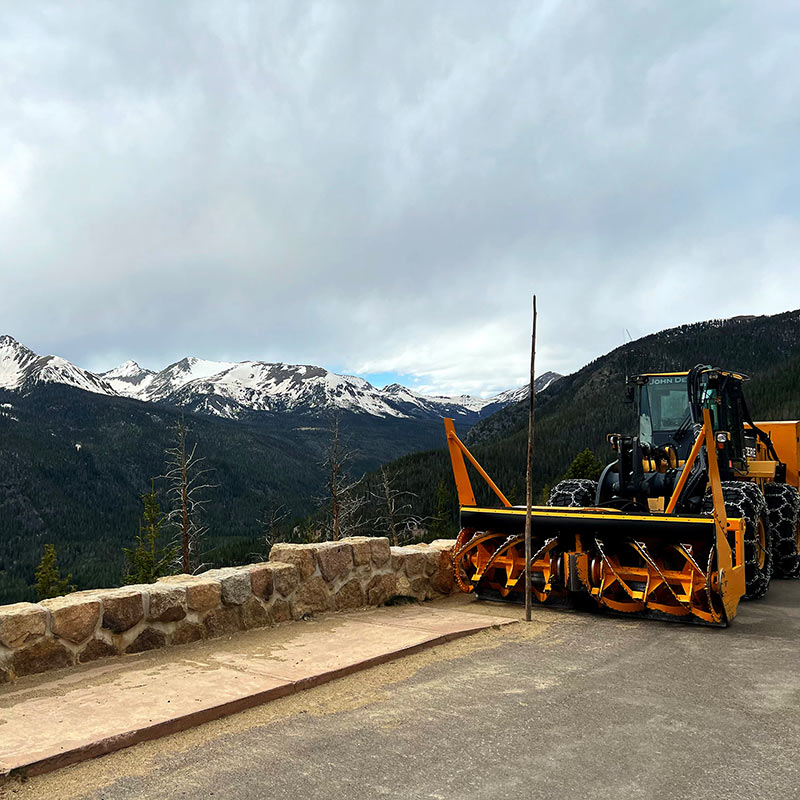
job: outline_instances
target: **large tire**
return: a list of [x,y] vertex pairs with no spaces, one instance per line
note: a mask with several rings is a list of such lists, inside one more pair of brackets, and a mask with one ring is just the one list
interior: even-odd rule
[[594,507],[597,488],[597,482],[589,479],[568,479],[560,482],[550,491],[547,502],[547,506],[566,507]]
[[774,573],[774,577],[794,579],[800,578],[800,554],[798,550],[800,542],[800,492],[793,486],[787,484],[767,483],[764,487],[771,533]]
[[[726,512],[729,517],[744,519],[746,524],[744,536],[745,588],[744,599],[749,600],[761,599],[767,592],[772,574],[773,559],[767,505],[763,494],[755,484],[739,481],[721,482]],[[713,509],[713,501],[709,488],[704,499],[703,511],[710,514]]]

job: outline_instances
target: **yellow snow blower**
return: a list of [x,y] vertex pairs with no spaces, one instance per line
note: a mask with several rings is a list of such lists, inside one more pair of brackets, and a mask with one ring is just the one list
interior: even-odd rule
[[[533,507],[531,516],[532,548],[530,588],[533,602],[545,607],[583,608],[627,615],[724,626],[735,617],[740,598],[755,599],[765,595],[774,569],[778,577],[800,577],[798,467],[800,463],[800,422],[753,423],[741,391],[745,375],[701,365],[687,372],[639,375],[629,382],[629,398],[635,402],[639,424],[637,437],[614,433],[606,437],[617,456],[596,481],[573,479],[560,482],[550,492],[547,505]],[[524,544],[525,506],[513,507],[456,434],[452,419],[444,422],[460,506],[461,528],[453,554],[454,573],[461,589],[487,599],[523,601],[525,565]],[[468,461],[498,498],[501,507],[478,507],[468,473]]]

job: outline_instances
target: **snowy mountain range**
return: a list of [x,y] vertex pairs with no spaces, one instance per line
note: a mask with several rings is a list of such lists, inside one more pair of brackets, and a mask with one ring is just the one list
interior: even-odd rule
[[[0,336],[0,388],[27,393],[40,384],[57,383],[104,395],[128,397],[147,402],[159,402],[221,417],[237,419],[252,411],[322,413],[335,409],[384,417],[407,418],[424,417],[483,417],[527,396],[527,386],[507,391],[491,398],[426,396],[396,383],[379,389],[360,377],[336,374],[316,366],[246,361],[237,363],[219,362],[187,357],[157,372],[140,367],[135,361],[129,361],[107,372],[94,374],[56,356],[39,356],[10,336]],[[536,379],[537,393],[561,377],[549,371]]]

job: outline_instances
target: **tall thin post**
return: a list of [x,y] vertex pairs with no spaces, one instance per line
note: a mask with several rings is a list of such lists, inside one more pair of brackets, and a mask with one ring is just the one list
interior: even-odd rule
[[533,320],[530,369],[529,408],[526,483],[526,510],[524,539],[525,549],[525,570],[524,574],[525,588],[525,615],[526,621],[531,622],[531,560],[532,556],[531,535],[532,500],[532,468],[534,437],[535,391],[535,364],[537,313],[536,294],[533,298]]

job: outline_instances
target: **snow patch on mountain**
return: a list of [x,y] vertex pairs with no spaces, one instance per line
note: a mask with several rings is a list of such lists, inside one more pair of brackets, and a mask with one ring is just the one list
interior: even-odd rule
[[27,348],[8,335],[3,335],[0,339],[0,388],[16,390],[21,386],[27,373],[39,357]]
[[391,384],[378,391],[395,401],[416,406],[421,409],[428,410],[442,410],[446,412],[455,409],[454,413],[465,413],[472,412],[479,413],[485,407],[493,402],[493,398],[487,399],[465,395],[452,397],[431,395],[424,395],[399,384]]
[[193,357],[188,357],[170,365],[153,376],[152,380],[141,391],[133,392],[129,395],[143,400],[154,401],[161,401],[166,399],[186,385],[198,381],[220,374],[235,365],[231,363],[210,361]]
[[36,384],[51,383],[71,386],[91,392],[108,395],[116,394],[115,390],[107,383],[97,376],[58,356],[39,356],[10,336],[6,335],[0,337],[0,388],[16,391],[28,391]]
[[116,368],[99,374],[119,395],[133,396],[146,390],[152,382],[156,372],[142,368],[137,362],[130,360]]
[[[490,399],[490,404],[495,404],[508,405],[519,402],[526,399],[529,393],[529,384],[519,387],[520,388],[507,390]],[[548,371],[536,377],[534,382],[535,390],[537,394],[545,390],[563,376],[552,371]]]
[[[235,420],[252,411],[322,413],[335,409],[381,417],[399,418],[485,415],[527,396],[527,387],[510,390],[492,398],[428,396],[397,383],[378,389],[364,378],[333,373],[317,366],[255,361],[223,362],[187,357],[157,372],[142,368],[137,362],[130,360],[111,370],[95,375],[57,356],[39,356],[9,336],[0,338],[0,388],[25,392],[37,383],[60,383],[100,394],[128,397],[147,402],[160,402]],[[535,381],[538,392],[560,377],[554,373],[546,373]]]
[[[378,390],[362,378],[331,373],[321,368],[307,365],[291,365],[282,363],[240,362],[206,378],[187,382],[169,397],[179,404],[196,408],[199,404],[209,410],[217,408],[227,416],[233,414],[236,406],[226,405],[224,400],[243,408],[264,411],[288,411],[293,410],[316,411],[333,408],[382,416],[407,416],[382,399]],[[206,398],[214,398],[210,407]]]

